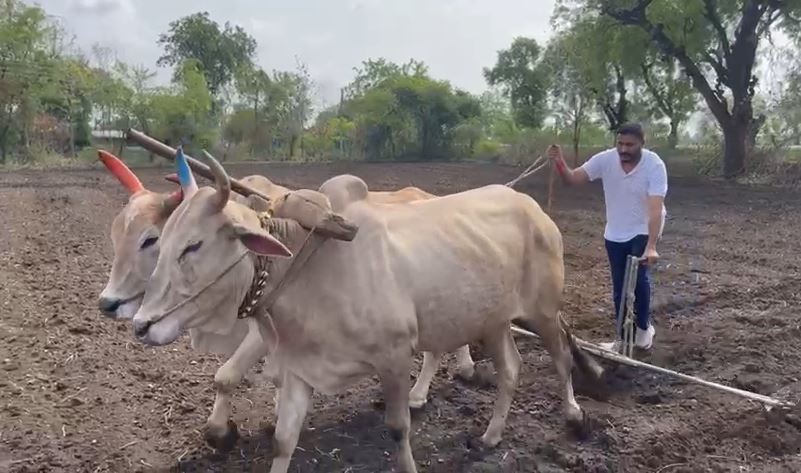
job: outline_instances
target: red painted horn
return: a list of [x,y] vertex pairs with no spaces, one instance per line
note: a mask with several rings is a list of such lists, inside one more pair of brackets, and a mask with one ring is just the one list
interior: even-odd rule
[[136,193],[144,189],[144,187],[136,175],[127,167],[123,161],[109,152],[102,150],[98,150],[98,155],[99,159],[106,167],[120,182],[132,194]]

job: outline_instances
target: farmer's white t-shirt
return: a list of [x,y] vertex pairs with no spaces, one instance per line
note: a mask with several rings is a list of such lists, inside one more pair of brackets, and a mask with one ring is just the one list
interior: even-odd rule
[[[625,242],[640,234],[648,235],[648,221],[647,196],[665,196],[668,188],[665,164],[657,154],[643,148],[641,160],[629,174],[625,173],[621,165],[620,158],[615,147],[596,154],[581,166],[592,181],[602,179],[605,200],[607,221],[603,238],[615,242]],[[662,228],[666,215],[666,210],[663,204],[662,215]]]

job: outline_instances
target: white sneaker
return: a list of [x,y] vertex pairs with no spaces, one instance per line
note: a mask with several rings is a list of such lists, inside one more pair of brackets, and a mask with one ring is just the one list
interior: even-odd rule
[[622,344],[621,340],[615,340],[617,341],[600,343],[599,342],[598,346],[605,350],[614,352],[619,354],[621,352]]
[[649,350],[652,346],[655,333],[655,328],[650,323],[647,330],[643,330],[637,327],[635,337],[635,345],[639,348]]

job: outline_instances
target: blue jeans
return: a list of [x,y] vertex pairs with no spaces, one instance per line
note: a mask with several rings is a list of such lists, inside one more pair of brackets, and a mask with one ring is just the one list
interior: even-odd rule
[[[609,260],[613,285],[613,296],[616,320],[619,312],[625,274],[627,256],[632,255],[637,257],[642,256],[647,245],[648,235],[638,235],[626,242],[613,242],[605,239],[605,244]],[[636,317],[636,326],[645,331],[649,325],[650,293],[650,283],[647,265],[639,264],[637,279],[635,290],[635,296],[634,313]]]

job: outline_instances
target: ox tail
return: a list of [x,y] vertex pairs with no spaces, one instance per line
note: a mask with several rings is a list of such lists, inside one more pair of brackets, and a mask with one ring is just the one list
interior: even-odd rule
[[565,335],[571,352],[576,363],[580,370],[592,380],[597,381],[601,380],[604,370],[602,366],[585,350],[578,345],[569,325],[563,318],[560,312],[558,318],[561,329]]
[[[575,363],[581,372],[587,376],[594,382],[602,379],[604,372],[603,367],[585,350],[579,346],[571,329],[560,313],[557,314],[558,330],[556,333],[563,334],[568,347]],[[539,336],[542,337],[534,324],[524,318],[518,318],[513,321],[514,324]]]

